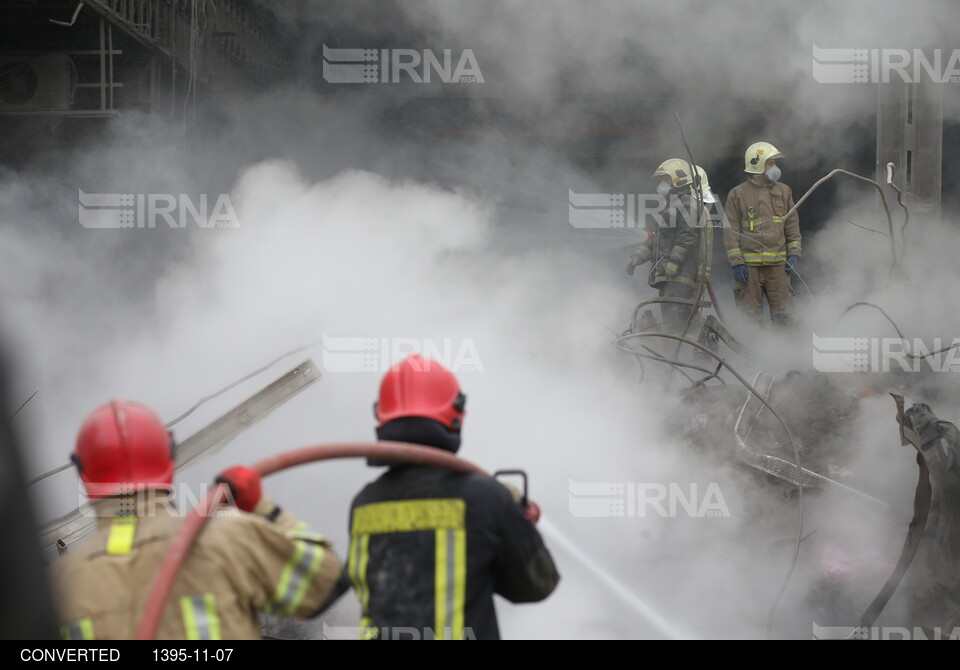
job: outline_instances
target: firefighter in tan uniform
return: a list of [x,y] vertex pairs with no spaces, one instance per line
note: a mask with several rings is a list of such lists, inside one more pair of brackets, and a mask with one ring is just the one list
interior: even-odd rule
[[734,295],[737,306],[744,314],[761,323],[763,319],[763,297],[767,300],[772,322],[783,325],[791,324],[795,297],[791,285],[791,275],[796,273],[801,250],[801,237],[798,214],[794,212],[785,219],[786,213],[795,206],[791,188],[779,182],[781,172],[776,162],[783,154],[768,142],[756,142],[748,148],[745,155],[745,171],[749,176],[748,180],[731,190],[726,200],[724,223],[724,242],[735,280]]
[[[81,426],[73,459],[97,516],[97,532],[59,558],[50,566],[64,639],[134,639],[152,584],[183,518],[173,507],[171,498],[174,471],[173,440],[163,423],[148,407],[135,403],[115,400],[94,410]],[[307,618],[320,612],[341,571],[341,563],[328,542],[261,494],[260,476],[250,468],[236,467],[225,470],[217,480],[228,485],[237,507],[223,507],[198,536],[176,579],[157,633],[158,639],[262,639],[258,616],[261,612]]]

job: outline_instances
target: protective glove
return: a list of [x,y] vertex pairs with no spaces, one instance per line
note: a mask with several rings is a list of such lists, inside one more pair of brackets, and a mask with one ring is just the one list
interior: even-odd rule
[[665,269],[665,278],[668,280],[675,280],[678,275],[679,268],[679,264],[675,262],[671,261],[666,264]]
[[643,264],[649,261],[651,257],[651,252],[648,246],[640,246],[631,257],[626,270],[628,275],[633,275],[635,267]]
[[[532,523],[536,524],[540,518],[541,510],[538,504],[528,498],[523,508],[523,516]],[[501,482],[510,492],[515,502],[519,504],[523,504],[521,493],[517,487],[511,483],[507,482]]]
[[242,466],[235,466],[223,471],[216,479],[216,483],[222,483],[228,486],[235,505],[243,511],[252,512],[262,497],[261,477],[255,470]]
[[799,273],[798,272],[799,256],[789,256],[787,259],[788,272],[795,274]]
[[538,522],[541,515],[541,510],[539,505],[532,500],[528,499],[526,507],[524,509],[523,516],[529,521],[534,524]]
[[743,264],[733,266],[733,273],[735,282],[742,284],[746,284],[748,282],[749,274],[747,267]]

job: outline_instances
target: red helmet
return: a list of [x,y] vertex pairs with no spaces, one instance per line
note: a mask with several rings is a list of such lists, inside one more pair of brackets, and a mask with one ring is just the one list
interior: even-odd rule
[[378,402],[374,406],[375,414],[380,426],[401,417],[422,417],[436,420],[451,431],[460,432],[465,414],[465,395],[461,392],[459,384],[454,374],[437,362],[422,357],[418,354],[412,354],[393,366],[386,374],[381,383]]
[[100,498],[149,489],[172,489],[175,466],[172,435],[157,415],[147,407],[137,403],[114,399],[92,411],[86,418],[79,431],[75,452],[72,457],[80,472],[80,477],[90,498]]

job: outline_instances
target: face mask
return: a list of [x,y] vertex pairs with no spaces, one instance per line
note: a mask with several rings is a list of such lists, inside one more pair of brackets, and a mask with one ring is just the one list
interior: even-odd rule
[[662,197],[667,197],[671,193],[672,187],[667,183],[662,181],[657,184],[657,193]]
[[765,171],[765,175],[770,182],[777,182],[780,178],[782,173],[778,166],[774,165]]

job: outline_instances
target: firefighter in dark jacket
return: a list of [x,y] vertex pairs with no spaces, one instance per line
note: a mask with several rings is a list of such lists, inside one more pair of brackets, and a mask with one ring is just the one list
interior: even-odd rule
[[[362,607],[361,637],[372,639],[500,639],[494,604],[494,593],[516,603],[543,601],[554,591],[560,576],[535,524],[539,517],[539,507],[531,501],[523,509],[512,491],[491,477],[479,474],[463,474],[428,466],[393,464],[381,477],[364,487],[352,502],[348,575]],[[392,367],[383,378],[375,408],[378,440],[420,444],[456,453],[459,448],[466,400],[454,375],[438,363],[414,354]]]
[[[698,334],[702,321],[692,301],[701,299],[710,276],[713,239],[713,229],[709,224],[709,208],[716,200],[709,188],[706,172],[696,165],[700,185],[698,189],[689,162],[674,157],[663,162],[651,176],[657,181],[657,194],[662,200],[662,206],[656,215],[648,215],[646,223],[648,237],[634,252],[627,265],[627,274],[633,275],[635,267],[652,261],[647,284],[657,289],[661,298],[673,298],[691,301],[686,303],[665,301],[660,304],[663,328],[666,332],[683,335]],[[695,311],[692,321],[690,311]]]

